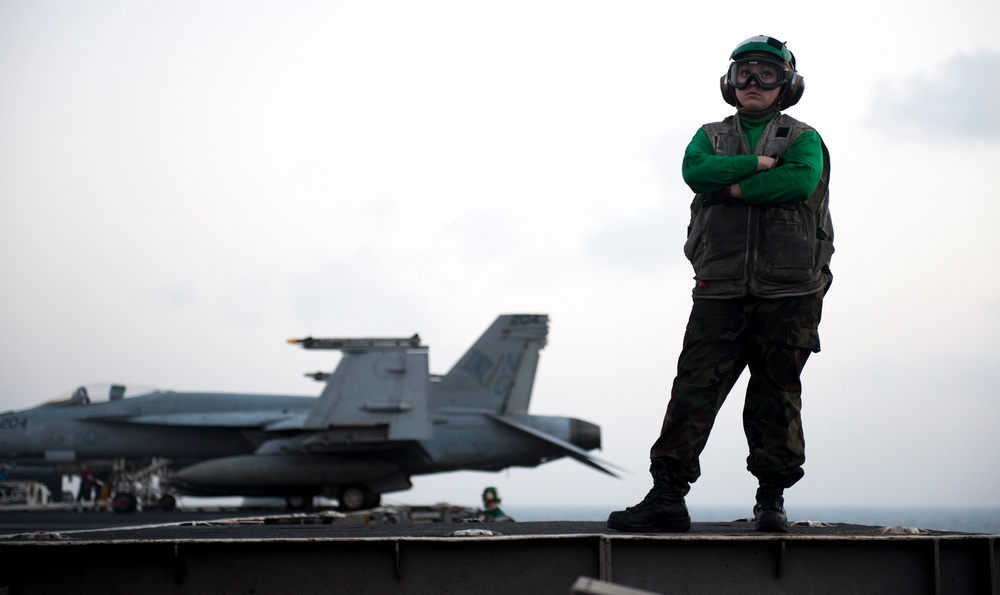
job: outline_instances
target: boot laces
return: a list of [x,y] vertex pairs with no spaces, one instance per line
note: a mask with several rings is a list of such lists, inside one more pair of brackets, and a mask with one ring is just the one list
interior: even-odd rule
[[772,510],[779,511],[783,509],[783,488],[774,485],[766,484],[761,484],[757,493],[757,508],[760,510]]
[[671,500],[670,496],[674,493],[672,489],[666,482],[655,480],[653,486],[646,495],[641,502],[633,506],[625,508],[629,511],[651,505],[656,501],[662,499]]

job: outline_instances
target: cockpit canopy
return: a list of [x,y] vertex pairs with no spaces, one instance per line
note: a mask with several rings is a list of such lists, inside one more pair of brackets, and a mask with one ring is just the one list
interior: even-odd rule
[[121,400],[126,398],[149,394],[159,390],[151,387],[139,385],[130,385],[107,383],[89,383],[62,394],[50,401],[51,404],[70,405],[87,405],[93,402],[105,402]]

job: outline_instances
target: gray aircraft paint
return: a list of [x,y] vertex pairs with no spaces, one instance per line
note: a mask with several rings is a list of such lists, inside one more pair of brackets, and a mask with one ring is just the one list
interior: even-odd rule
[[495,471],[513,466],[531,467],[568,456],[612,476],[611,465],[587,453],[600,447],[600,426],[573,418],[529,415],[528,410],[541,349],[546,345],[548,315],[501,315],[444,377],[428,373],[428,349],[416,335],[406,339],[299,339],[290,341],[308,349],[338,349],[343,355],[334,373],[314,376],[327,382],[319,397],[156,391],[133,395],[113,385],[107,401],[92,401],[89,394],[78,390],[72,397],[26,410],[0,413],[0,459],[11,467],[81,469],[119,459],[139,463],[152,458],[170,459],[169,491],[180,494],[310,498],[317,495],[338,498],[345,508],[377,504],[381,494],[409,489],[411,476],[459,470]]

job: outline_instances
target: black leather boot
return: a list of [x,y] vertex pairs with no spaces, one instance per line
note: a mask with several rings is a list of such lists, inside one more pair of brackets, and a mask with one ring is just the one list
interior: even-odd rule
[[788,532],[787,517],[783,505],[783,488],[773,484],[761,483],[756,494],[756,503],[753,510],[756,530],[764,532]]
[[665,469],[655,462],[651,466],[650,471],[654,481],[652,488],[641,502],[634,506],[610,514],[607,523],[609,528],[621,531],[640,532],[686,532],[690,530],[691,520],[683,497],[668,483]]

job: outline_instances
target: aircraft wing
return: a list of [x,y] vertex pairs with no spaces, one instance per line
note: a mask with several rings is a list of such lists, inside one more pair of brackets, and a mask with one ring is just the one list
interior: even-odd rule
[[570,457],[601,472],[620,479],[619,475],[604,467],[611,467],[623,471],[620,467],[592,456],[588,452],[573,444],[523,423],[502,415],[491,414],[491,418],[507,426],[518,430],[557,447]]
[[149,425],[198,427],[204,426],[213,427],[260,428],[271,430],[300,426],[306,413],[290,413],[286,411],[264,411],[224,411],[200,413],[194,412],[151,414],[145,414],[128,417],[119,417],[103,419],[90,418],[94,421],[105,421],[123,423]]

